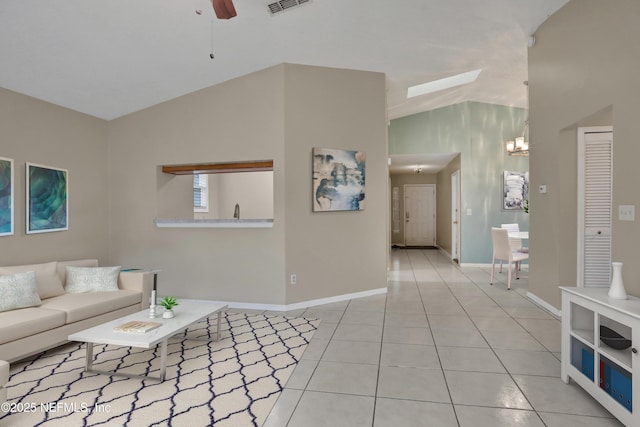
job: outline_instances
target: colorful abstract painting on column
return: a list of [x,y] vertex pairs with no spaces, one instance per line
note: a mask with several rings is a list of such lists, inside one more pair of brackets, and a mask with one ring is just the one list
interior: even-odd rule
[[13,235],[14,233],[14,163],[12,159],[4,158],[0,157],[0,236]]
[[363,210],[365,202],[365,172],[366,156],[365,152],[338,149],[313,148],[313,212],[328,211],[342,211]]
[[27,234],[68,230],[68,170],[27,163],[26,172],[27,205],[26,214]]

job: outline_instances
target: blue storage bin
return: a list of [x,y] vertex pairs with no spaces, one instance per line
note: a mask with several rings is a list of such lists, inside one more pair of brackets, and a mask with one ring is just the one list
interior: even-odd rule
[[630,375],[626,372],[619,371],[615,366],[612,366],[610,370],[610,389],[608,391],[610,395],[627,409],[627,410],[632,411],[632,383]]
[[592,352],[585,348],[582,348],[581,353],[581,369],[582,373],[588,377],[592,382],[594,379],[594,356]]

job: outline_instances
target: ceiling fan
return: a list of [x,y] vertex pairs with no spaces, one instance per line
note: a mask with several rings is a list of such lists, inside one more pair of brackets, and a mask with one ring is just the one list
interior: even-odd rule
[[234,6],[232,0],[211,0],[212,5],[217,18],[220,19],[229,19],[237,16],[237,14]]

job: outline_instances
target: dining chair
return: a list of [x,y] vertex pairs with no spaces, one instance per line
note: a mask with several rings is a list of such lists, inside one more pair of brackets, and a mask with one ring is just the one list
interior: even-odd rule
[[[529,251],[528,247],[522,245],[522,239],[513,237],[509,237],[509,239],[512,249],[519,252],[528,253]],[[519,224],[515,223],[513,224],[501,224],[501,228],[505,228],[510,232],[520,232]],[[502,273],[502,260],[500,263],[500,273]],[[518,269],[521,270],[520,264]]]
[[495,268],[495,264],[497,260],[508,262],[508,274],[507,289],[511,290],[512,263],[514,266],[516,275],[516,279],[519,279],[519,275],[518,271],[519,265],[523,260],[527,260],[529,257],[528,253],[524,253],[519,251],[514,251],[511,246],[508,235],[508,229],[502,228],[492,227],[493,256],[492,261],[490,285],[493,285],[494,272]]
[[[528,247],[522,245],[522,239],[519,238],[509,237],[509,240],[511,244],[512,249],[521,252],[528,253]],[[507,229],[510,232],[520,232],[519,224],[515,223],[516,224],[501,224],[501,228]]]

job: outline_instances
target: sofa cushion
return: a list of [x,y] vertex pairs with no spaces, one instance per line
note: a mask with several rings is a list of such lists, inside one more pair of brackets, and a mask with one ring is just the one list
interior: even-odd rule
[[141,292],[125,290],[120,290],[115,292],[70,293],[43,300],[41,307],[43,308],[62,311],[66,313],[66,322],[67,324],[79,321],[133,305],[141,303],[142,296]]
[[98,292],[114,291],[118,291],[118,276],[121,268],[120,266],[112,267],[86,267],[66,266],[66,276],[65,291],[68,293]]
[[0,361],[0,387],[4,385],[8,382],[9,378],[9,363],[5,361],[1,360]]
[[0,276],[0,312],[40,305],[41,301],[38,293],[35,273],[31,271],[7,275]]
[[0,275],[6,275],[30,271],[34,271],[36,276],[39,297],[43,299],[63,294],[65,292],[57,272],[57,262],[52,262],[37,264],[0,267]]
[[65,324],[65,313],[61,311],[45,309],[40,307],[36,308],[28,308],[18,309],[6,312],[0,312],[0,340],[0,344],[12,341],[62,326]]
[[58,275],[63,285],[63,287],[66,282],[66,266],[89,267],[98,267],[98,259],[79,259],[81,260],[62,261],[58,261],[57,269]]

